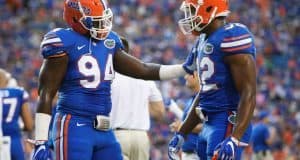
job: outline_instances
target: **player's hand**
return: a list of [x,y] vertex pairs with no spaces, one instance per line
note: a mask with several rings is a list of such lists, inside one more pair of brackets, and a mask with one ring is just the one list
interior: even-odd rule
[[214,155],[212,159],[213,160],[234,160],[236,155],[237,149],[239,147],[243,147],[248,146],[248,144],[243,142],[238,141],[236,138],[232,137],[229,137],[224,140],[224,141],[217,145],[214,151]]
[[181,148],[183,144],[184,140],[184,139],[183,135],[179,133],[175,133],[174,137],[173,137],[169,143],[168,150],[168,156],[170,160],[178,160],[180,159],[178,155],[177,154],[178,152]]
[[34,154],[33,152],[32,160],[53,160],[52,153],[51,154],[50,143],[49,145],[48,141],[42,141],[28,140],[28,142],[35,145]]
[[196,51],[192,51],[187,57],[185,62],[183,63],[183,67],[184,69],[187,73],[192,75],[197,68],[196,63],[197,56],[197,52]]

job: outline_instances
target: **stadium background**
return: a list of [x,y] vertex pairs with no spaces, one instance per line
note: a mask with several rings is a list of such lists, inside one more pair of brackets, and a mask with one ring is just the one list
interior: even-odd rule
[[[257,48],[257,64],[258,84],[256,113],[265,110],[269,112],[269,124],[277,129],[277,137],[272,148],[272,152],[276,160],[287,159],[294,157],[299,157],[300,145],[300,60],[299,52],[300,48],[300,13],[299,0],[230,0],[230,8],[232,13],[229,19],[233,22],[240,22],[246,24],[254,34]],[[37,78],[42,59],[39,53],[39,46],[43,35],[52,28],[65,26],[62,17],[62,10],[63,6],[61,0],[0,0],[0,67],[9,71],[30,94],[30,105],[34,112],[36,108],[37,94]],[[187,55],[193,41],[193,37],[186,37],[181,34],[177,25],[177,21],[180,16],[179,8],[181,1],[177,0],[110,0],[109,2],[114,14],[114,24],[113,29],[130,40],[131,52],[136,55],[140,55],[144,61],[165,64],[181,63]],[[172,134],[167,126],[174,120],[175,116],[171,113],[167,113],[164,122],[157,123],[153,121],[150,133],[152,145],[151,154],[152,160],[158,160],[167,159],[167,144]],[[165,98],[173,98],[181,105],[191,94],[184,86],[184,80],[181,79],[158,83]],[[245,157],[251,154],[251,148],[245,151]],[[28,153],[31,149],[26,147]]]

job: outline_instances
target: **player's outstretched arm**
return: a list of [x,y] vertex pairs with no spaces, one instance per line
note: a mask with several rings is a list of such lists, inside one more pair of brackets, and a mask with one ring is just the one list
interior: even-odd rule
[[253,113],[256,103],[256,68],[255,61],[253,56],[249,54],[238,54],[234,55],[225,57],[225,63],[229,65],[231,74],[236,88],[239,93],[240,97],[240,101],[238,106],[236,124],[233,131],[232,136],[237,139],[240,140],[248,126],[252,117]]
[[68,57],[67,55],[55,58],[49,58],[44,60],[40,71],[39,78],[39,86],[38,90],[39,98],[37,106],[37,110],[35,123],[36,131],[36,140],[47,140],[48,138],[48,127],[50,123],[52,102],[57,92],[64,77],[67,67],[68,61]]
[[134,57],[128,54],[122,50],[120,50],[115,54],[114,59],[114,67],[116,71],[122,74],[132,77],[140,79],[151,80],[166,80],[180,77],[185,75],[186,71],[184,70],[183,65],[161,65],[150,63],[145,63]]

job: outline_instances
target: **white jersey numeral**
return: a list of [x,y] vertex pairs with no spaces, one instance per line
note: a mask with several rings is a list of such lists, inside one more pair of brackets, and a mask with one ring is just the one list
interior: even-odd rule
[[97,88],[101,81],[101,74],[99,66],[97,61],[93,56],[89,55],[85,55],[81,57],[78,62],[78,66],[79,72],[88,78],[92,78],[90,79],[80,80],[80,84],[85,88]]
[[113,55],[109,54],[107,59],[105,71],[105,75],[104,80],[110,80],[114,79],[115,75],[114,75],[113,60],[112,56]]
[[[212,77],[215,71],[214,65],[213,61],[209,58],[207,57],[203,57],[201,60],[200,64],[201,72],[200,76],[202,91],[208,91],[213,89],[217,89],[217,88],[216,84],[210,84],[206,82],[206,81]],[[204,69],[206,70],[203,70]]]
[[[87,78],[85,79],[80,80],[80,84],[85,88],[97,88],[101,82],[101,72],[100,67],[98,63],[96,58],[95,58],[91,55],[85,55],[81,57],[78,62],[78,66],[79,72]],[[107,60],[105,70],[104,80],[111,80],[115,77],[114,76],[113,59],[111,54],[109,54]]]
[[17,98],[4,98],[3,100],[3,104],[5,104],[9,105],[10,109],[9,107],[9,110],[8,114],[5,120],[7,123],[11,122],[13,118],[16,108],[17,104]]

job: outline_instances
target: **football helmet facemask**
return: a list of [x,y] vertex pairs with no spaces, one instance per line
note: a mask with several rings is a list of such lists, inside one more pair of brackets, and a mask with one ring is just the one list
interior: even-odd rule
[[67,22],[69,26],[77,32],[84,35],[89,33],[91,37],[92,37],[99,40],[103,40],[107,37],[110,32],[112,28],[112,24],[113,14],[110,8],[107,7],[105,1],[103,0],[65,0],[64,9],[64,20]]
[[180,10],[184,12],[185,17],[182,19],[180,19],[178,23],[181,30],[184,34],[198,33],[211,23],[214,18],[224,16],[222,17],[226,17],[228,16],[230,12],[228,9],[228,0],[184,0],[180,8]]

